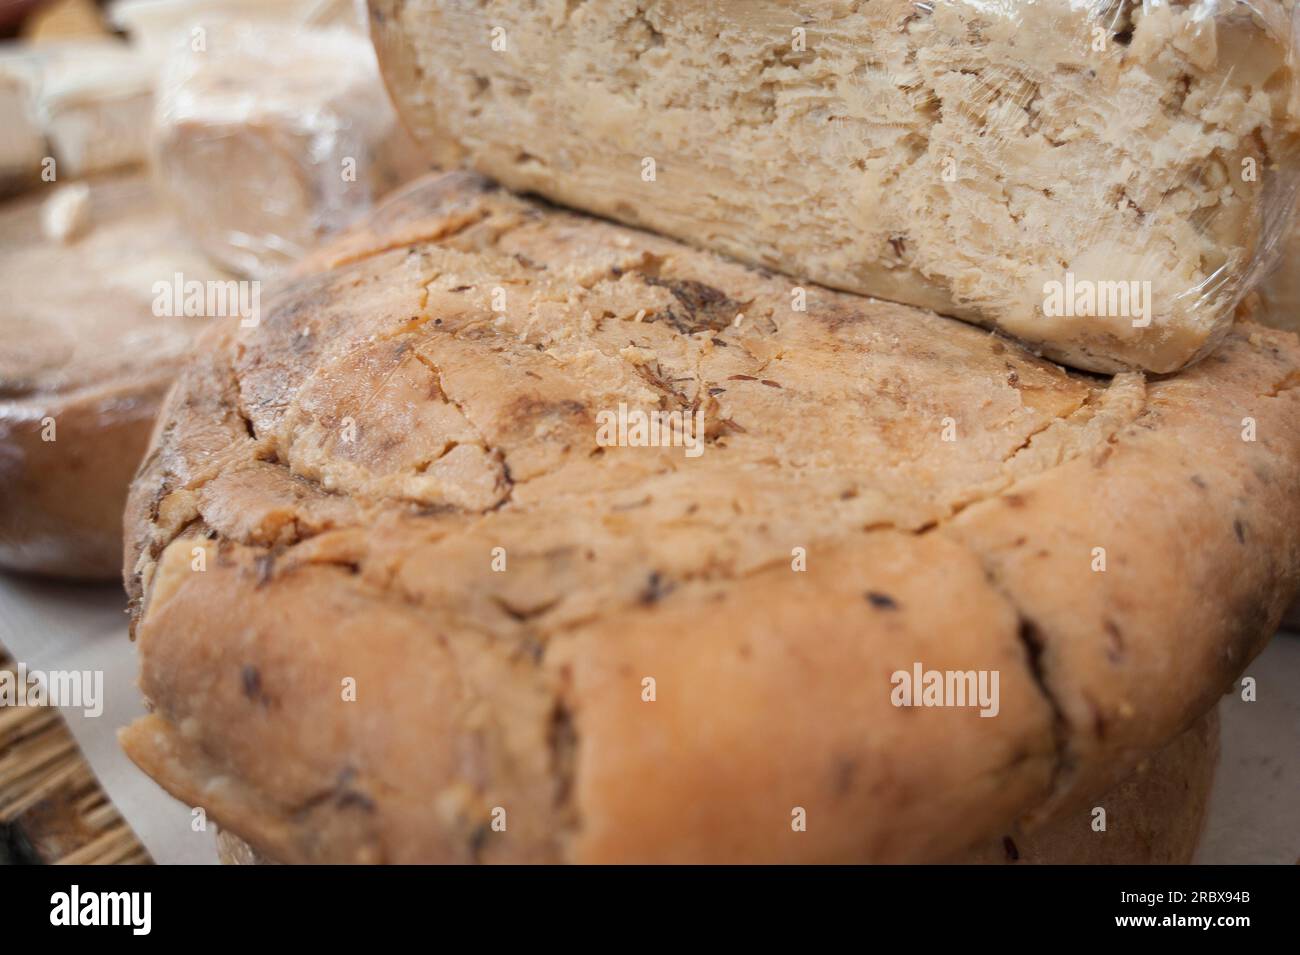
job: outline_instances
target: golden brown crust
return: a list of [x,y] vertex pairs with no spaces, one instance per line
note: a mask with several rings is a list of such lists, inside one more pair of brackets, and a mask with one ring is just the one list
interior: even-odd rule
[[[1066,811],[1104,790],[1200,717],[1268,637],[1300,577],[1300,342],[1245,325],[1213,359],[1172,380],[1073,376],[988,333],[920,311],[812,288],[800,312],[787,282],[646,234],[536,206],[460,173],[418,181],[309,263],[269,306],[258,330],[213,329],[173,395],[130,501],[127,576],[152,716],[124,732],[127,752],[160,782],[271,857],[288,861],[914,861],[946,858],[1025,819]],[[1001,709],[993,719],[966,708],[901,708],[890,703],[891,673],[924,668],[998,671]],[[597,447],[596,415],[618,406],[704,411],[706,445],[697,458],[680,448]]]
[[[958,864],[1185,864],[1192,861],[1204,824],[1219,746],[1217,710],[1213,710],[1096,801],[1096,806],[1057,817],[1028,833],[1018,827],[951,860]],[[217,836],[218,857],[224,865],[258,865],[277,864],[231,833],[223,830]],[[1106,811],[1103,818],[1096,814],[1097,807]]]

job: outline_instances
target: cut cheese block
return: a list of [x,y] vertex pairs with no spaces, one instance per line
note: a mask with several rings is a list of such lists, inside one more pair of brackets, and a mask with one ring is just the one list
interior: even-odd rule
[[48,185],[0,209],[0,567],[67,577],[111,579],[120,568],[121,514],[127,487],[143,453],[157,408],[191,340],[206,320],[155,314],[158,281],[171,285],[177,274],[198,282],[226,277],[187,247],[182,232],[152,198],[147,182],[138,178],[115,178],[68,185]]
[[[268,301],[257,329],[218,326],[206,333],[171,396],[128,506],[127,582],[150,715],[125,731],[126,751],[163,786],[269,857],[283,861],[892,862],[942,860],[1103,793],[1210,710],[1272,633],[1300,578],[1300,339],[1245,324],[1199,365],[1169,378],[1070,374],[998,335],[922,310],[813,287],[801,301],[786,278],[666,239],[523,199],[465,172],[415,181],[301,264]],[[494,806],[509,815],[506,832],[493,829]]]
[[1173,371],[1208,353],[1228,328],[1266,234],[1265,212],[1296,176],[1296,83],[1289,22],[1280,5],[1217,2],[1101,5],[1055,0],[990,4],[971,0],[844,2],[837,0],[623,4],[472,5],[448,0],[374,0],[371,21],[383,69],[400,111],[440,166],[470,165],[510,187],[655,230],[806,280],[937,310],[1007,331],[1064,364],[1095,371]]
[[205,51],[177,50],[164,72],[157,118],[157,162],[161,184],[192,235],[209,256],[235,271],[254,276],[268,275],[297,259],[323,235],[341,227],[369,207],[373,199],[420,169],[414,147],[398,124],[378,74],[371,45],[354,31],[228,25],[209,29]]

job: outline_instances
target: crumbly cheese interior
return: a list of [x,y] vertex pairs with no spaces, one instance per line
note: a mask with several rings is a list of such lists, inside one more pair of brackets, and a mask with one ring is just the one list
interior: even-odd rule
[[[819,283],[931,308],[1006,330],[1061,361],[1084,369],[1173,371],[1206,352],[1228,326],[1234,305],[1254,274],[1265,206],[1286,177],[1275,166],[1292,161],[1294,81],[1279,9],[1222,4],[1112,5],[1102,15],[1066,0],[1021,4],[874,2],[636,2],[467,5],[425,0],[378,6],[374,18],[382,60],[402,110],[443,163],[466,163],[513,187],[643,226]],[[1081,314],[1052,314],[1045,289],[1069,274],[1076,283],[1137,283],[1148,304],[1081,307]]]

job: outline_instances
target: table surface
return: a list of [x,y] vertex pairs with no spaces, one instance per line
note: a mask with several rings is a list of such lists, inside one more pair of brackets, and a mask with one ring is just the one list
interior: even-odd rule
[[[104,713],[92,719],[75,709],[63,710],[70,728],[108,795],[158,863],[216,863],[212,831],[196,830],[190,808],[172,799],[128,760],[116,742],[116,731],[144,712],[137,686],[134,647],[127,638],[122,593],[117,586],[85,587],[0,575],[0,644],[31,669],[104,670]],[[1199,863],[1300,863],[1300,635],[1279,634],[1245,672],[1257,681],[1255,702],[1243,702],[1239,687],[1221,700],[1222,754],[1211,797],[1208,825],[1195,861]]]

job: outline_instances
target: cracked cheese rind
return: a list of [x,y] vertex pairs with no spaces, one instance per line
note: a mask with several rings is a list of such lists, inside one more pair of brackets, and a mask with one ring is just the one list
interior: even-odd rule
[[[1261,646],[1300,579],[1300,344],[1291,335],[1246,325],[1199,366],[1168,380],[1071,374],[994,334],[914,308],[809,288],[806,311],[792,311],[789,280],[638,231],[537,205],[462,172],[420,179],[302,264],[253,329],[211,328],[172,395],[128,504],[125,566],[150,716],[124,732],[127,752],[163,785],[271,858],[284,861],[905,861],[941,859],[1098,795],[1203,715]],[[999,672],[1000,712],[893,706],[890,674],[914,667]],[[598,446],[596,416],[618,407],[704,409],[705,448]],[[807,832],[791,831],[794,809],[807,812]],[[496,807],[508,813],[505,832],[490,828]],[[1092,570],[1095,547],[1106,549],[1106,571]],[[1241,440],[1248,415],[1258,440]]]
[[1088,370],[1173,372],[1209,352],[1229,328],[1234,307],[1256,279],[1280,223],[1268,210],[1285,206],[1294,190],[1297,104],[1290,22],[1276,1],[1081,4],[1070,0],[1007,3],[816,0],[812,2],[465,4],[434,0],[372,0],[371,17],[382,68],[400,111],[441,166],[467,165],[510,186],[822,284],[925,307],[1006,331],[1060,362]]

